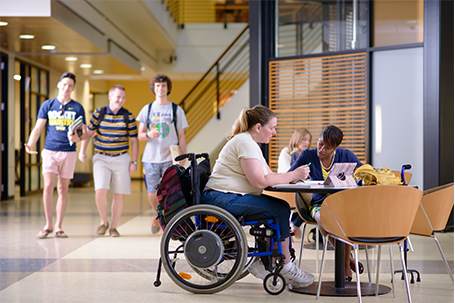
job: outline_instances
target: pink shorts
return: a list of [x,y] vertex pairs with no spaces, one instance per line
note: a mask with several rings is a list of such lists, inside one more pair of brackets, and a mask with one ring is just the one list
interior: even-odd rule
[[48,173],[52,173],[57,174],[60,178],[69,179],[73,179],[75,167],[77,159],[77,152],[66,152],[52,151],[43,149],[41,154],[43,161],[42,166],[43,174]]

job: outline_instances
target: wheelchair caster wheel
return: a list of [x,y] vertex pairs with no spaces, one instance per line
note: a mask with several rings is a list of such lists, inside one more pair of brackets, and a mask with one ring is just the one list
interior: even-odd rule
[[263,285],[266,292],[272,295],[277,295],[282,293],[286,287],[286,285],[284,277],[280,274],[278,274],[275,278],[275,275],[271,273],[267,275],[264,279]]
[[155,281],[154,284],[155,287],[159,287],[161,285],[161,281]]

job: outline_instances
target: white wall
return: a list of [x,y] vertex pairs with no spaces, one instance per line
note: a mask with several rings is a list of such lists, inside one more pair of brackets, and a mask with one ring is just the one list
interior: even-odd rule
[[[234,122],[238,117],[242,109],[249,106],[249,80],[247,80],[232,98],[221,110],[221,119],[217,119],[215,115],[203,128],[188,144],[187,151],[197,153],[208,152],[210,155],[221,144],[226,140],[226,135],[230,130]],[[211,159],[213,164],[216,159]]]
[[173,55],[177,58],[171,65],[168,60],[171,54],[163,52],[159,52],[159,61],[157,67],[162,73],[205,73],[221,55],[247,25],[243,23],[230,24],[226,30],[223,24],[218,23],[208,25],[206,24],[186,24],[184,29],[179,30],[176,49]]
[[413,174],[410,184],[418,186],[423,191],[423,47],[415,48],[373,52],[372,96],[373,139],[372,165],[378,167],[388,167],[392,169],[400,169],[403,164],[411,164],[413,168],[409,171]]

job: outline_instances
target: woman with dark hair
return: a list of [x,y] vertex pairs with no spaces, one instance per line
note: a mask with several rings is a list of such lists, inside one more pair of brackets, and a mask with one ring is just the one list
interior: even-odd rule
[[[318,139],[316,148],[303,151],[288,172],[290,172],[310,163],[310,175],[311,180],[325,180],[327,176],[332,168],[334,163],[357,163],[356,168],[362,165],[362,164],[354,153],[347,149],[339,148],[343,138],[343,132],[337,127],[333,125],[327,125],[322,131]],[[324,200],[327,194],[313,194],[311,202],[310,211],[311,216],[317,221],[321,232],[324,236],[327,234],[320,219],[319,211]],[[355,267],[355,261],[350,255],[351,246],[345,245],[345,279],[350,282],[352,278],[352,271]],[[361,274],[363,271],[363,265],[359,262],[359,268]],[[334,246],[334,242],[333,238],[329,238],[329,242]]]
[[[296,287],[305,287],[314,282],[314,276],[298,268],[291,261],[289,249],[290,233],[289,223],[290,209],[289,204],[284,200],[261,194],[264,188],[278,184],[293,182],[306,178],[310,172],[308,167],[299,167],[290,172],[279,174],[272,172],[264,158],[258,143],[269,143],[271,137],[276,133],[277,117],[268,107],[257,105],[251,109],[243,109],[227,137],[228,141],[221,151],[215,164],[211,175],[202,196],[201,203],[210,204],[223,208],[235,216],[241,216],[248,212],[248,217],[257,219],[276,218],[278,222],[281,235],[281,239],[284,258],[284,265],[281,273],[287,282]],[[259,259],[252,264],[249,269],[252,274],[258,278],[263,279],[269,273]]]

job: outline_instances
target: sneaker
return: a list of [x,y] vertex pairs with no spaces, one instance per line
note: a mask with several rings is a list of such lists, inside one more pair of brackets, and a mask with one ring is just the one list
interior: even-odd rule
[[248,269],[251,274],[257,278],[263,280],[270,272],[267,270],[266,269],[262,262],[260,258],[253,262]]
[[282,270],[281,273],[285,279],[287,283],[292,285],[295,287],[306,287],[312,284],[314,280],[314,276],[312,274],[304,272],[304,271],[299,268],[293,263],[292,262],[285,265]]
[[161,229],[159,221],[157,218],[155,218],[152,220],[151,227],[152,234],[157,234],[159,233]]
[[117,229],[115,227],[114,229],[110,229],[109,231],[109,235],[112,237],[119,237],[120,235]]
[[102,224],[97,228],[96,235],[101,236],[105,234],[109,226],[109,225],[108,221],[106,224]]

